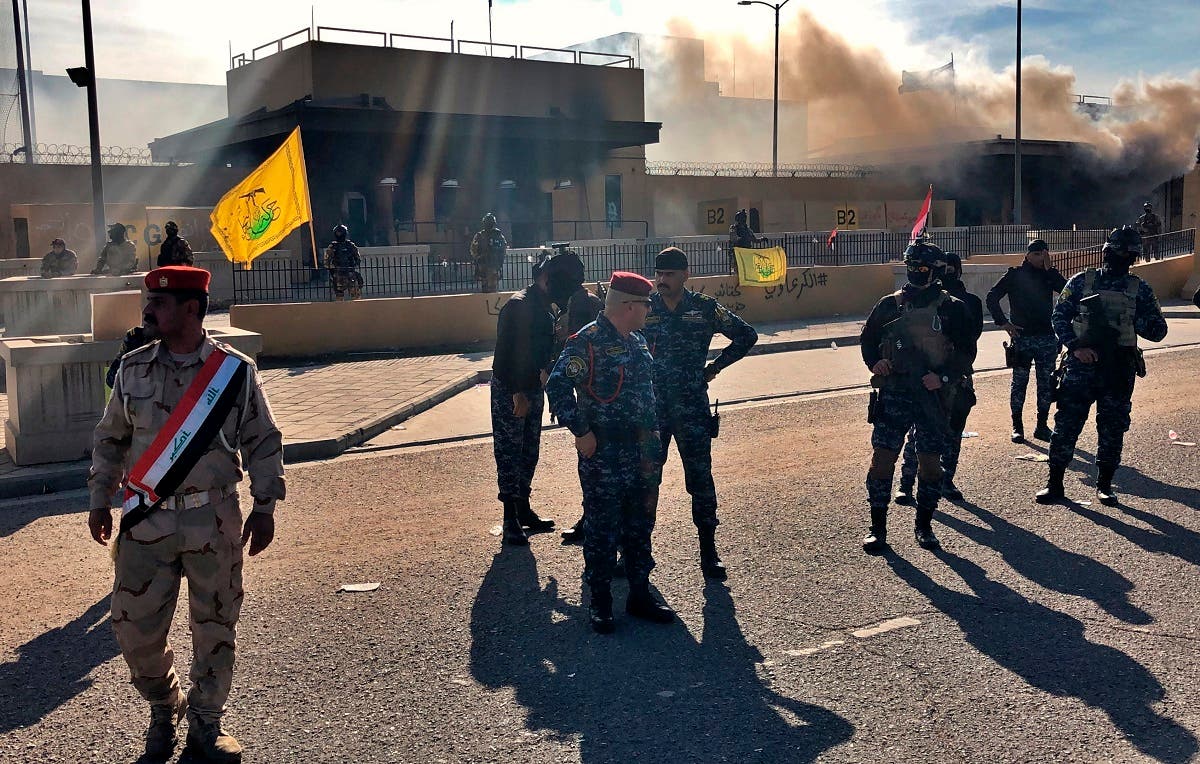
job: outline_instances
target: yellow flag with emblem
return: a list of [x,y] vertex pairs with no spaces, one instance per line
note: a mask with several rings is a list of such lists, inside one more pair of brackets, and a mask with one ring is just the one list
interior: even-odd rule
[[254,259],[278,245],[292,230],[311,219],[311,207],[300,131],[297,127],[276,151],[241,182],[222,197],[210,215],[212,234],[230,262],[243,263],[248,268]]
[[786,254],[782,247],[777,246],[772,248],[756,249],[735,247],[734,251],[737,268],[739,286],[768,287],[783,284],[786,279],[787,265]]

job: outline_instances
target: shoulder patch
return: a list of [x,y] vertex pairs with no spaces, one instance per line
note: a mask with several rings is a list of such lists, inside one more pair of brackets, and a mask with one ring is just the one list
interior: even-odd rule
[[567,377],[573,379],[581,377],[587,365],[585,360],[581,357],[577,356],[572,356],[568,358],[564,368],[564,372]]

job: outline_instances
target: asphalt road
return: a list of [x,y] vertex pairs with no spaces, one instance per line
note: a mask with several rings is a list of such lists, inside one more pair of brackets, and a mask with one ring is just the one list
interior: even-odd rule
[[[1137,391],[1125,467],[1116,476],[1124,507],[1091,505],[1094,431],[1086,432],[1066,487],[1078,504],[1040,508],[1031,498],[1046,476],[1044,465],[1014,458],[1043,449],[1008,443],[1006,377],[984,377],[959,475],[967,501],[942,507],[935,525],[946,551],[925,553],[910,538],[911,509],[893,511],[893,555],[867,558],[858,546],[866,524],[863,477],[868,457],[864,393],[829,395],[729,411],[714,452],[723,521],[717,538],[732,574],[725,584],[703,582],[678,460],[668,462],[655,538],[655,585],[681,616],[673,626],[657,626],[619,617],[615,636],[591,634],[580,597],[580,551],[543,534],[527,549],[500,549],[490,442],[364,455],[290,469],[274,547],[245,565],[247,594],[239,636],[239,664],[227,722],[255,762],[561,762],[1192,761],[1200,751],[1200,672],[1195,591],[1200,584],[1200,448],[1171,445],[1167,430],[1200,441],[1196,349],[1153,355]],[[86,534],[81,494],[3,505],[0,515],[0,761],[114,762],[135,760],[147,717],[116,650],[106,612],[112,565]],[[543,513],[571,523],[578,517],[579,492],[568,433],[548,432],[533,498]],[[186,615],[180,612],[173,631],[178,665],[184,674],[190,657]],[[382,581],[373,594],[336,594],[339,583]]]

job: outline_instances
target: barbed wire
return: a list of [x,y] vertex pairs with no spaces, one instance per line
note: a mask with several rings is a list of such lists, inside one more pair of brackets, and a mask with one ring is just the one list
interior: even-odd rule
[[[46,143],[39,143],[35,145],[35,162],[41,164],[59,164],[86,165],[91,163],[90,146]],[[102,146],[100,151],[101,165],[166,165],[170,163],[154,161],[149,148]],[[25,163],[23,144],[18,143],[4,143],[0,148],[0,163]]]
[[[646,163],[646,174],[651,175],[720,176],[731,177],[772,177],[772,164],[746,162],[724,163],[678,162],[657,161]],[[872,174],[876,170],[871,166],[849,164],[789,163],[778,165],[778,176],[784,177],[833,178],[861,178]]]

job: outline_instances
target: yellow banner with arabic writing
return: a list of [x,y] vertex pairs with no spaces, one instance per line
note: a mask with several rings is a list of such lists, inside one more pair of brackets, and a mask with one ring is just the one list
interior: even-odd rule
[[782,284],[786,281],[787,264],[785,251],[780,246],[762,249],[734,248],[739,285],[750,287],[770,287]]
[[290,232],[303,223],[312,220],[304,157],[299,128],[296,128],[280,147],[245,179],[222,197],[210,215],[212,234],[230,262],[245,264],[247,268],[255,258],[278,245]]

